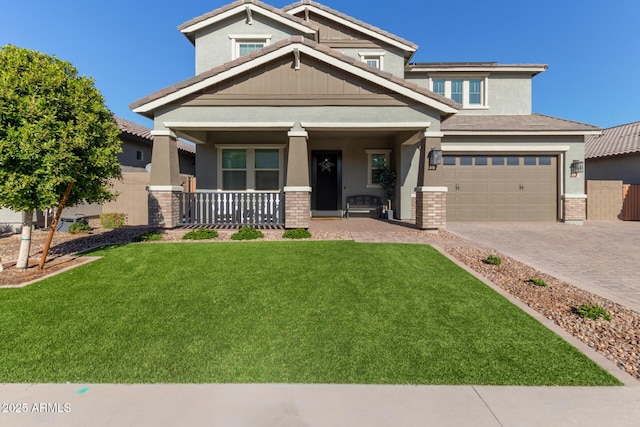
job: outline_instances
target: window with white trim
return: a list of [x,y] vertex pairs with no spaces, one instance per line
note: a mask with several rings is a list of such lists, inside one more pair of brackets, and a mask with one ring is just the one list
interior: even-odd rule
[[244,56],[261,49],[268,45],[272,36],[265,34],[258,34],[254,35],[228,35],[232,42],[232,58],[235,59]]
[[460,104],[465,108],[484,108],[488,107],[487,94],[487,77],[467,77],[463,78],[434,78],[430,80],[430,90],[436,93],[451,99]]
[[219,165],[219,188],[225,191],[279,191],[283,184],[283,175],[282,171],[283,157],[282,147],[239,147],[225,146],[218,147]]
[[367,188],[381,188],[381,186],[378,182],[378,177],[381,171],[389,167],[390,163],[390,157],[391,149],[378,150],[370,149],[366,151],[368,159],[367,176]]
[[383,59],[385,54],[382,52],[360,52],[359,54],[361,61],[374,68],[383,70]]

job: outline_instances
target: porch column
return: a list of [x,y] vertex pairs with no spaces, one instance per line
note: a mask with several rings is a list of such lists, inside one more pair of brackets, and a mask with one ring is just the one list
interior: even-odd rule
[[425,132],[425,137],[421,143],[419,172],[416,193],[416,226],[421,229],[435,231],[446,228],[446,194],[448,190],[444,183],[444,176],[442,164],[431,166],[429,159],[429,153],[434,149],[441,150],[441,137],[427,137]]
[[155,130],[151,132],[153,137],[152,164],[148,189],[148,219],[149,225],[165,228],[175,228],[179,221],[179,203],[178,194],[184,191],[180,184],[179,163],[176,135],[171,131]]
[[309,161],[307,141],[308,137],[308,133],[298,123],[288,132],[289,140],[289,146],[287,166],[287,175],[286,184],[284,188],[285,196],[285,228],[309,228],[311,215],[311,190],[309,172]]

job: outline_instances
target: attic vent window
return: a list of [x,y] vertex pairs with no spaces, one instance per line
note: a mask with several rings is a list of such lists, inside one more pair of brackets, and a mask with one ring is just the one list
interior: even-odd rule
[[359,52],[360,60],[365,63],[371,67],[383,70],[383,60],[385,53],[383,52]]
[[234,59],[244,56],[261,49],[269,45],[272,35],[268,34],[230,34],[229,37],[231,39],[232,57]]

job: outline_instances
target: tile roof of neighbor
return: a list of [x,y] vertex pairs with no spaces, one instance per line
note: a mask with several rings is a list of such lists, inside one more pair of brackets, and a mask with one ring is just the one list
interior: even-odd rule
[[282,10],[262,2],[255,0],[239,0],[194,18],[178,26],[178,30],[182,31],[186,28],[222,14],[239,6],[253,4],[278,15],[285,19],[293,22],[297,24],[303,25],[315,31],[319,30],[317,26],[304,20],[287,13]]
[[343,13],[331,8],[310,0],[302,0],[281,9],[285,12],[288,12],[300,6],[308,5],[313,6],[319,9],[327,12],[350,22],[386,37],[390,38],[398,42],[406,45],[415,50],[418,50],[418,45],[379,28],[366,23]]
[[330,48],[325,45],[317,43],[300,36],[293,36],[291,38],[279,41],[251,54],[243,56],[183,81],[149,95],[136,101],[129,105],[130,109],[135,109],[141,106],[176,92],[180,90],[215,76],[221,73],[287,46],[295,43],[302,44],[354,66],[361,68],[395,83],[412,90],[420,94],[431,98],[450,107],[457,109],[462,109],[461,105],[450,99],[435,93],[414,83],[396,76],[390,73],[369,66],[364,62],[356,60],[352,57]]
[[620,155],[640,152],[640,121],[604,129],[602,135],[589,135],[585,140],[585,159]]
[[539,114],[523,115],[467,115],[460,114],[450,117],[442,122],[441,127],[442,131],[529,131],[533,132],[538,131],[583,131],[592,132],[601,129],[596,126]]
[[[127,134],[139,137],[146,140],[150,143],[154,142],[151,133],[151,129],[130,121],[117,116],[114,116],[116,122],[121,132]],[[188,143],[179,139],[178,138],[177,143],[178,149],[195,155],[195,147]]]

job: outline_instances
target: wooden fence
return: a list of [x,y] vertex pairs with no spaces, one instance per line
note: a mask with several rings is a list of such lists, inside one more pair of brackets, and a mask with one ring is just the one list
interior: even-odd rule
[[636,221],[640,220],[640,184],[625,184],[623,187],[622,220],[629,221]]
[[640,220],[640,184],[625,184],[621,181],[607,180],[589,180],[586,182],[587,202],[587,219],[592,220],[615,220],[636,221]]

